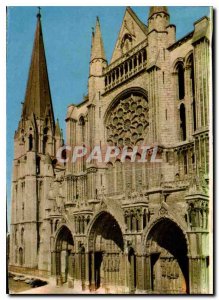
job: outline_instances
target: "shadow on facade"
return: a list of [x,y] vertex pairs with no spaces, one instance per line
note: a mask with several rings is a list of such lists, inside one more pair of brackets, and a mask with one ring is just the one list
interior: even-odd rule
[[188,268],[187,245],[185,237],[181,229],[172,221],[166,218],[164,218],[155,225],[154,226],[149,233],[147,240],[147,253],[150,257],[150,266],[148,263],[147,268],[150,268],[150,280],[151,288],[152,292],[162,294],[168,294],[173,293],[180,294],[189,293],[189,275]]

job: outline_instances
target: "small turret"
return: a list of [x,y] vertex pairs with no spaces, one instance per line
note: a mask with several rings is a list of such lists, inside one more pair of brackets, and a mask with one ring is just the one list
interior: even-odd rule
[[91,52],[90,69],[88,87],[88,95],[89,101],[93,102],[93,103],[99,100],[100,96],[103,92],[105,87],[104,72],[104,68],[106,68],[107,64],[103,43],[100,26],[99,18],[97,16],[95,31],[92,32],[92,41]]
[[90,70],[90,76],[101,76],[103,72],[103,68],[106,67],[107,63],[105,54],[103,42],[101,32],[99,18],[97,16],[95,31],[96,32],[92,32],[92,44],[91,51]]
[[150,8],[148,20],[148,26],[149,32],[153,30],[160,31],[165,31],[169,24],[169,15],[168,10],[166,6],[151,6]]
[[60,147],[62,147],[64,142],[63,137],[62,131],[59,124],[59,120],[57,119],[55,127],[55,134],[56,146],[55,144],[56,152],[57,152]]

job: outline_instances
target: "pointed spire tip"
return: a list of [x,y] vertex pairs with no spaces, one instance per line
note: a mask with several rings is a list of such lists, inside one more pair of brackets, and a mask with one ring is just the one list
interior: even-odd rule
[[36,15],[39,20],[41,17],[41,7],[38,7],[38,11],[37,15]]
[[96,58],[106,60],[105,55],[105,53],[103,43],[100,26],[99,18],[97,15],[96,19],[96,23],[95,32],[93,32],[92,37],[92,44],[91,49],[92,47],[91,54],[91,61]]

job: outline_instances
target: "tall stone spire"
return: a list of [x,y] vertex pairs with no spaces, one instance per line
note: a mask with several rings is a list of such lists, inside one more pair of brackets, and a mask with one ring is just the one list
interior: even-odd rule
[[45,115],[49,113],[52,123],[55,124],[50,89],[47,67],[46,60],[43,38],[42,30],[40,8],[37,17],[37,23],[32,54],[26,90],[25,99],[23,107],[22,117],[27,120],[33,113],[36,118],[44,119]]
[[92,33],[92,41],[91,58],[91,62],[95,59],[102,59],[106,61],[106,58],[103,43],[100,26],[99,18],[97,16],[96,23],[95,31],[96,32]]

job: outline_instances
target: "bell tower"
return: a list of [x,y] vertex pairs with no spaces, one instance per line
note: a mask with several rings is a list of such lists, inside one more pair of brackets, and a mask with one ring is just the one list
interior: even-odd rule
[[[62,142],[62,136],[61,131],[56,128],[60,126],[55,123],[46,60],[43,38],[40,9],[37,15],[37,21],[31,60],[25,96],[20,120],[14,136],[14,153],[11,207],[11,234],[10,257],[10,264],[23,267],[36,268],[41,268],[38,264],[40,249],[42,245],[41,236],[42,229],[46,227],[45,222],[46,192],[47,186],[47,182],[53,178],[53,168],[52,163],[48,166],[48,161],[52,162],[57,147],[61,146]],[[49,161],[47,156],[52,157]]]
[[[150,134],[151,142],[156,142],[159,144],[163,144],[167,145],[172,143],[176,138],[177,134],[176,129],[170,120],[175,118],[175,103],[173,97],[169,91],[169,87],[171,84],[171,79],[170,54],[168,47],[175,42],[175,26],[170,24],[170,16],[166,6],[152,6],[150,9],[148,19],[148,43],[147,52],[148,62],[147,71],[150,84],[148,92],[151,104],[151,108],[149,111],[150,119],[154,121],[150,129]],[[154,120],[154,116],[157,118]]]

